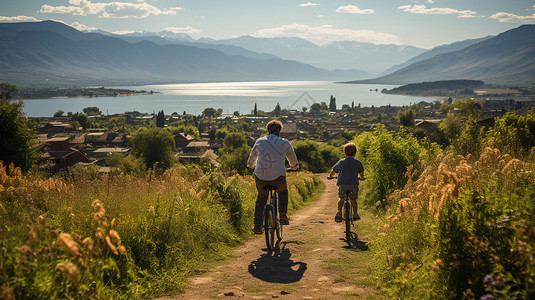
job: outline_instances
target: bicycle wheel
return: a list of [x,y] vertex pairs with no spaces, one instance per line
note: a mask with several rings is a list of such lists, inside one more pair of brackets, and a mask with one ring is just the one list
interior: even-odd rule
[[345,228],[345,232],[346,240],[349,241],[350,241],[351,235],[351,223],[352,219],[351,210],[351,206],[349,202],[345,202],[344,205],[344,210]]
[[264,208],[264,229],[266,241],[266,244],[268,251],[272,251],[274,248],[274,231],[273,214],[273,210],[272,206],[268,204]]

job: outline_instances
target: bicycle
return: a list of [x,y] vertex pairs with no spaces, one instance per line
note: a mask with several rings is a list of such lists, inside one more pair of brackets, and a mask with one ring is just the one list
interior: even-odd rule
[[269,193],[269,197],[270,201],[264,206],[263,215],[263,220],[262,222],[265,235],[266,243],[268,251],[273,251],[275,248],[275,232],[277,237],[277,241],[282,240],[283,236],[283,229],[279,219],[278,206],[277,195],[276,191],[277,187],[275,186],[266,186],[265,188]]
[[[264,206],[262,224],[265,235],[266,243],[268,251],[274,251],[276,243],[275,240],[275,234],[277,237],[277,242],[280,242],[283,238],[283,227],[280,222],[280,218],[278,208],[278,195],[276,191],[277,187],[269,185],[263,188],[269,192],[268,198],[270,199],[268,203]],[[287,169],[286,172],[295,172],[299,170],[295,170]]]
[[[350,196],[352,193],[352,191],[344,191],[344,195],[345,195],[343,204],[342,209],[342,219],[344,220],[345,224],[345,234],[346,240],[348,244],[351,243],[351,227],[353,224],[353,208],[351,202]],[[329,180],[337,178],[337,176],[333,176],[335,177],[327,177]],[[358,179],[361,180],[365,180],[365,178],[361,178],[363,179]]]

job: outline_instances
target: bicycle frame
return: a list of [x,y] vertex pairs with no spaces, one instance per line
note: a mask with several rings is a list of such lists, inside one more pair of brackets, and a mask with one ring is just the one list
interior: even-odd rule
[[351,191],[346,191],[344,192],[345,196],[342,209],[343,209],[343,213],[342,216],[345,222],[345,232],[346,240],[350,242],[351,236],[351,227],[353,224],[353,210],[350,198]]

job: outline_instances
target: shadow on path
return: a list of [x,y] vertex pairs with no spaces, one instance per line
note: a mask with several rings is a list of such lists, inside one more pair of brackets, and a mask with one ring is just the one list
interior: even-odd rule
[[342,240],[348,244],[348,245],[343,248],[350,249],[358,249],[362,251],[369,251],[368,244],[369,243],[359,240],[357,233],[351,232],[350,240],[349,241],[344,238],[340,239]]
[[251,262],[248,267],[248,270],[251,275],[263,281],[274,283],[291,283],[300,281],[307,268],[307,264],[303,262],[295,262],[290,259],[291,255],[290,250],[286,248],[286,244],[292,242],[281,242],[282,247],[276,247],[276,250],[262,255],[256,260]]

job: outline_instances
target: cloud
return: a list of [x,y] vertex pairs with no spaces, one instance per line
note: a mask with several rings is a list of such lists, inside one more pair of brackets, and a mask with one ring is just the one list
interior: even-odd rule
[[534,23],[535,21],[535,13],[530,16],[519,16],[514,14],[502,12],[501,12],[494,14],[489,18],[497,20],[500,22],[505,23]]
[[401,44],[397,36],[392,34],[377,32],[370,30],[336,29],[331,25],[325,25],[314,27],[301,24],[290,24],[279,27],[259,30],[252,35],[265,38],[272,37],[300,37],[320,44],[324,44],[336,41],[354,41],[371,43],[376,44]]
[[432,0],[428,0],[426,1],[430,4],[433,4],[435,2]]
[[80,31],[96,31],[99,29],[95,27],[90,27],[80,23],[76,22],[70,24],[64,21],[60,20],[53,19],[53,21],[65,24],[66,25],[74,28]]
[[307,3],[303,3],[298,6],[302,7],[317,6],[321,5],[320,4],[309,2]]
[[402,9],[405,12],[416,14],[425,14],[429,15],[440,14],[444,15],[449,14],[457,14],[461,18],[467,18],[476,17],[477,12],[469,10],[459,10],[451,8],[428,8],[424,5],[405,5],[403,6],[399,6],[398,9]]
[[37,22],[41,20],[39,20],[33,17],[27,16],[16,16],[12,17],[0,16],[0,22],[3,23],[7,23],[26,22]]
[[168,27],[163,29],[166,31],[168,31],[174,33],[178,33],[193,34],[201,32],[201,30],[190,27]]
[[349,5],[345,6],[341,6],[336,9],[336,12],[339,13],[360,14],[373,14],[375,11],[371,9],[360,9],[359,7],[352,5]]
[[144,2],[136,3],[112,2],[108,3],[94,3],[88,0],[70,0],[69,2],[70,6],[55,6],[45,5],[41,6],[40,13],[47,13],[70,14],[82,16],[93,15],[98,15],[102,18],[145,18],[152,15],[176,15],[176,11],[183,9],[181,7],[175,7],[170,9],[162,10],[154,6]]

